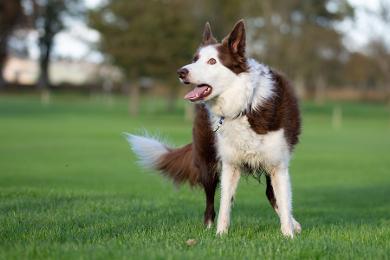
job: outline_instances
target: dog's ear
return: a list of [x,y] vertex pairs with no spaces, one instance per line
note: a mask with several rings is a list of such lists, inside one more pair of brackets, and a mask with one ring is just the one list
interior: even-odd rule
[[203,33],[202,45],[207,45],[216,44],[217,42],[216,38],[213,36],[209,22],[206,22]]
[[223,40],[223,44],[226,44],[232,53],[237,54],[242,57],[246,57],[245,56],[246,37],[244,19],[240,19],[235,25],[233,29],[229,35]]

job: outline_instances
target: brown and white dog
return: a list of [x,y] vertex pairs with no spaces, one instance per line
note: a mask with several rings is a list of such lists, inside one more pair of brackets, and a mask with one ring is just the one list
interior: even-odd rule
[[290,84],[282,75],[267,66],[245,56],[245,28],[244,23],[241,19],[234,27],[231,33],[220,43],[213,37],[209,23],[206,24],[201,45],[197,51],[192,62],[178,70],[180,80],[186,84],[194,84],[195,88],[184,97],[197,104],[193,130],[193,142],[180,148],[170,148],[155,139],[127,134],[127,139],[143,165],[158,170],[178,183],[188,182],[192,185],[202,185],[206,194],[206,207],[203,221],[210,228],[215,218],[214,197],[219,178],[221,179],[221,198],[216,233],[220,235],[228,232],[231,205],[242,171],[245,170],[266,172],[266,195],[279,217],[283,236],[292,237],[301,231],[301,227],[292,214],[292,199],[289,172],[289,163],[294,146],[298,143],[298,137],[300,133],[300,115],[297,100]]

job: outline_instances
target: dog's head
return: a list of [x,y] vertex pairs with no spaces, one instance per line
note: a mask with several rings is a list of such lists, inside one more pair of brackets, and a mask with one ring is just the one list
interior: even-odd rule
[[184,66],[177,71],[180,81],[185,84],[194,84],[195,88],[184,97],[192,102],[206,100],[210,100],[222,94],[237,78],[242,73],[248,70],[245,54],[245,26],[243,20],[239,20],[236,24],[231,32],[219,43],[214,37],[211,30],[210,24],[206,23],[203,34],[203,39],[201,44],[194,56],[192,63]]

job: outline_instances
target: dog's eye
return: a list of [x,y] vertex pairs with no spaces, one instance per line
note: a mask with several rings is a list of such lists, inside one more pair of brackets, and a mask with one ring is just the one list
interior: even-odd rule
[[216,60],[213,58],[210,59],[206,62],[211,65],[212,65],[216,64]]
[[194,56],[192,61],[195,62],[199,59],[199,55],[198,54]]

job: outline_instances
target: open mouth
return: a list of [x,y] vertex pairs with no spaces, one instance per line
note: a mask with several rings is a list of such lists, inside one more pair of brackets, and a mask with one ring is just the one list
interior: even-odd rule
[[212,88],[210,85],[206,84],[199,84],[201,85],[197,85],[195,88],[185,95],[184,99],[186,99],[192,102],[202,100],[206,97],[211,94],[212,90]]

